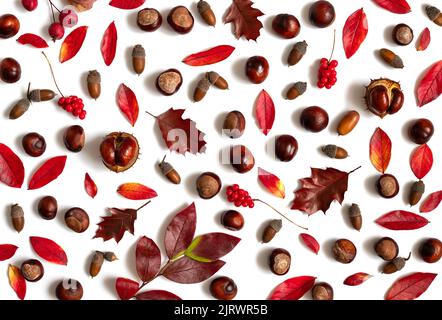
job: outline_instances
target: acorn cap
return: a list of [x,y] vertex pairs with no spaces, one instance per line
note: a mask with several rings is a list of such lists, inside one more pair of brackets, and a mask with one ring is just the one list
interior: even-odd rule
[[87,82],[92,83],[101,83],[101,77],[100,73],[96,70],[91,70],[93,71],[89,71],[87,79]]
[[335,158],[336,157],[337,147],[338,146],[334,145],[328,144],[330,145],[323,146],[322,150],[324,154],[331,158]]
[[210,5],[205,1],[204,0],[200,0],[197,5],[198,11],[201,13],[203,13],[208,10],[211,9]]
[[433,6],[426,6],[425,11],[426,9],[427,16],[428,16],[430,20],[434,21],[438,16],[440,14],[440,10],[437,8]]
[[279,232],[281,230],[282,226],[282,220],[280,219],[276,219],[271,221],[270,220],[269,226],[277,232]]
[[118,259],[114,252],[105,252],[104,255],[104,259],[107,261],[112,262],[116,260],[118,260]]
[[350,207],[349,212],[349,216],[352,217],[356,217],[361,216],[361,212],[359,207],[358,205],[353,203]]
[[163,175],[167,175],[169,173],[173,170],[174,170],[174,169],[170,163],[166,162],[163,159],[163,161],[159,163],[159,166],[161,170]]
[[208,91],[210,87],[210,83],[206,76],[205,77],[198,81],[197,88],[198,88],[204,92],[206,92]]
[[34,102],[41,102],[40,89],[34,89],[28,93],[28,99]]
[[24,216],[24,212],[22,208],[22,207],[17,204],[15,204],[11,206],[11,218],[15,219],[16,218],[20,218]]
[[146,57],[146,53],[145,50],[142,45],[138,44],[134,46],[132,53],[132,57],[139,57],[143,58]]
[[412,186],[411,191],[412,192],[422,193],[422,195],[425,191],[425,185],[423,181],[419,180],[419,181],[414,182]]
[[304,94],[307,88],[307,83],[305,82],[297,82],[292,86],[298,91],[299,95],[300,95]]
[[297,51],[303,55],[306,53],[306,48],[307,50],[308,45],[306,41],[299,41],[301,42],[297,42],[293,47],[293,49]]
[[217,72],[213,71],[206,73],[206,76],[210,82],[212,84],[216,83],[216,82],[220,77],[220,76]]

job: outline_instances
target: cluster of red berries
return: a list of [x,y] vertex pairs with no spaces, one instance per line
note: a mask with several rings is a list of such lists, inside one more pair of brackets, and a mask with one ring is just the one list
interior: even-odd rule
[[334,86],[337,81],[337,73],[335,69],[338,65],[338,61],[337,60],[333,60],[329,61],[328,59],[324,58],[323,57],[320,61],[320,65],[318,73],[318,80],[317,84],[318,88],[323,88],[330,89]]
[[84,109],[84,104],[82,99],[76,96],[70,96],[66,97],[61,97],[58,101],[58,105],[68,112],[73,114],[74,116],[80,118],[78,119],[84,120],[86,116],[87,113]]
[[246,190],[239,188],[239,184],[234,184],[232,185],[227,187],[226,191],[226,195],[229,202],[233,203],[237,207],[241,207],[239,206],[253,208],[255,204],[253,199],[249,196],[249,194]]

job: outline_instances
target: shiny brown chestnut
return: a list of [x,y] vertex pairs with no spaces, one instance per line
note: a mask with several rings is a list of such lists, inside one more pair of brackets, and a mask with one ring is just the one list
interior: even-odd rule
[[57,299],[62,300],[70,300],[68,301],[80,300],[83,296],[83,288],[80,282],[76,280],[70,279],[66,280],[64,280],[60,282],[57,286],[55,291]]
[[237,287],[234,281],[230,278],[223,276],[224,277],[219,277],[213,280],[210,285],[210,291],[213,297],[219,300],[231,300],[236,296],[237,292]]
[[328,283],[324,282],[320,282],[320,283],[315,284],[311,291],[313,300],[333,300],[334,295],[333,288]]
[[222,184],[220,179],[218,175],[212,172],[205,172],[201,174],[200,174],[196,181],[196,188],[200,197],[203,199],[210,199],[217,195],[219,192],[221,188]]
[[437,262],[441,259],[442,255],[442,243],[439,239],[433,238],[429,238],[422,243],[419,250],[419,253],[421,257],[425,262],[429,263],[433,263]]
[[244,225],[244,219],[243,215],[239,212],[235,210],[228,210],[223,213],[221,218],[221,222],[223,226],[229,230],[236,231],[238,231],[242,229]]
[[230,148],[230,163],[235,171],[239,173],[244,173],[249,172],[253,168],[255,164],[255,160],[253,155],[247,147],[243,145],[235,145]]
[[327,27],[333,23],[335,19],[335,11],[334,7],[329,1],[316,1],[316,2],[312,4],[309,10],[309,19],[312,24],[317,27],[322,28]]
[[1,16],[0,17],[0,38],[6,39],[15,36],[19,31],[20,27],[20,23],[18,19],[15,15],[11,14],[5,14]]
[[291,161],[296,155],[298,150],[298,142],[293,136],[285,134],[286,135],[281,135],[276,138],[275,145],[275,154],[276,156],[280,161],[287,162]]
[[45,151],[46,149],[46,143],[44,137],[39,134],[35,132],[33,132],[26,134],[22,139],[22,146],[25,152],[30,156],[34,157],[38,157],[42,155]]
[[409,44],[413,41],[414,36],[413,34],[413,30],[407,25],[402,23],[395,26],[392,32],[392,37],[396,44],[400,45],[405,46]]
[[21,67],[19,63],[19,62],[12,58],[4,58],[0,63],[0,79],[5,82],[8,83],[14,83],[20,80],[21,76]]
[[397,257],[399,253],[399,247],[396,241],[393,239],[389,237],[383,237],[377,241],[374,247],[374,249],[377,255],[381,258],[386,261],[391,261]]
[[411,125],[409,129],[409,136],[410,140],[419,145],[427,143],[430,140],[434,133],[434,128],[433,123],[428,119],[422,118],[414,121]]
[[85,142],[85,133],[83,128],[79,125],[74,125],[69,127],[68,127],[65,132],[63,138],[64,143],[67,149],[72,152],[79,152],[83,149]]
[[78,233],[82,233],[88,229],[89,225],[89,217],[87,213],[87,212],[80,208],[76,207],[69,209],[65,214],[65,222],[68,227],[72,230]]
[[42,264],[39,260],[33,259],[28,259],[21,264],[20,271],[22,275],[27,281],[32,282],[36,282],[40,280],[43,277],[44,273],[44,268]]
[[265,58],[261,56],[253,56],[248,59],[246,63],[245,71],[248,78],[251,82],[255,84],[259,84],[265,81],[269,73],[269,64],[266,58]]
[[290,39],[295,37],[299,34],[301,27],[299,22],[297,18],[290,14],[279,14],[274,17],[272,23],[272,27],[275,32],[282,37],[286,39]]
[[51,220],[55,218],[57,214],[58,209],[58,205],[57,201],[54,197],[50,196],[46,196],[42,198],[41,198],[38,203],[38,212],[41,217],[46,220]]
[[181,34],[185,34],[189,33],[192,29],[194,25],[194,18],[190,11],[184,6],[178,6],[173,8],[168,15],[167,20],[169,24],[176,32]]
[[223,124],[223,133],[229,137],[233,139],[234,139],[238,138],[242,136],[244,132],[246,124],[246,121],[244,115],[239,111],[234,110],[236,111],[232,111],[227,114]]
[[161,26],[162,22],[162,16],[158,10],[151,8],[145,8],[141,10],[140,10],[137,15],[137,24],[140,29],[144,31],[151,32],[155,31]]
[[389,199],[395,197],[399,192],[399,188],[400,190],[399,184],[397,180],[393,175],[389,174],[382,174],[378,179],[376,185],[377,190],[379,195],[384,198]]
[[388,79],[379,79],[375,80],[372,80],[370,84],[366,87],[366,91],[365,98],[368,109],[374,114],[382,118],[389,114],[393,114],[398,112],[402,107],[404,103],[404,95],[402,91],[399,83]]
[[176,93],[180,88],[182,84],[183,80],[181,73],[176,69],[169,69],[158,75],[156,82],[156,86],[159,92],[166,96],[170,96]]
[[284,275],[289,271],[291,264],[291,257],[290,253],[286,250],[281,248],[278,248],[273,250],[269,258],[269,263],[270,269],[274,274],[279,275]]
[[139,147],[137,139],[132,135],[128,133],[122,132],[114,132],[107,135],[102,142],[100,146],[100,152],[103,162],[106,167],[112,171],[117,172],[122,172],[127,170],[133,166],[138,159],[139,151]]
[[332,249],[333,254],[336,260],[337,261],[344,264],[347,264],[352,262],[356,256],[357,252],[357,250],[354,244],[350,240],[346,239],[340,239],[335,242],[335,243]]
[[301,114],[300,118],[300,122],[303,127],[307,130],[315,133],[319,132],[323,130],[327,127],[329,122],[329,118],[328,114],[325,110],[320,107],[316,106],[312,106],[304,109]]

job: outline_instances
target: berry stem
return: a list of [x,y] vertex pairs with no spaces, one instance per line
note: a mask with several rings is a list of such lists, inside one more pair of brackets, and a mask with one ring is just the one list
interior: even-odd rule
[[151,202],[151,200],[150,200],[144,204],[137,209],[135,210],[137,211],[141,210],[143,208]]
[[296,223],[290,219],[285,215],[272,206],[266,202],[262,200],[258,199],[251,199],[254,201],[260,202],[266,205],[270,208],[274,210],[276,212],[281,216],[296,226],[302,229],[307,230],[308,230],[308,228],[301,226]]
[[333,45],[332,50],[330,57],[328,61],[330,64],[330,62],[332,59],[334,53],[336,40],[336,28],[334,31]]
[[52,66],[48,58],[44,52],[42,51],[43,56],[45,57],[49,66],[52,77],[53,80],[58,91],[63,98],[64,96],[59,87],[55,78],[55,77]]

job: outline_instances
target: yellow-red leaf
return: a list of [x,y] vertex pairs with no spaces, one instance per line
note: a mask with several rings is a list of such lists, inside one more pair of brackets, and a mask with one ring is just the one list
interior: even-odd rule
[[372,276],[366,273],[362,272],[359,272],[349,276],[345,279],[343,283],[346,285],[351,286],[357,286],[363,283],[367,280],[371,278]]
[[260,181],[268,191],[269,191],[274,195],[280,198],[285,198],[285,187],[282,181],[275,175],[261,168],[258,168],[258,177]]
[[389,137],[381,128],[377,128],[371,138],[370,143],[370,159],[373,165],[379,172],[383,173],[387,170],[391,157],[391,153],[392,143]]
[[64,40],[60,48],[59,61],[63,63],[71,59],[78,53],[82,46],[88,30],[88,26],[82,26],[73,30]]
[[17,295],[17,297],[21,300],[25,299],[26,291],[26,282],[24,278],[21,273],[19,268],[13,265],[9,265],[8,270],[8,276],[10,285]]
[[117,103],[121,111],[126,117],[133,127],[137,120],[139,113],[139,107],[137,99],[135,93],[128,87],[124,84],[121,84],[118,89],[117,94]]
[[157,196],[157,195],[156,191],[142,184],[138,183],[126,183],[121,185],[120,185],[117,190],[118,193],[124,197],[131,200],[145,200],[153,198]]
[[427,26],[422,32],[417,43],[417,51],[423,51],[427,49],[431,41],[431,35],[430,31]]

